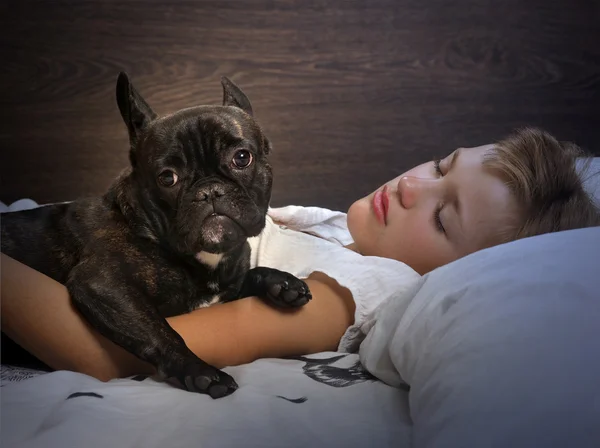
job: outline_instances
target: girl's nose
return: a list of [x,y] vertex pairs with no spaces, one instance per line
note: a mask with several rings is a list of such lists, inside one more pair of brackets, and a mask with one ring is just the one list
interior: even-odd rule
[[409,176],[405,176],[399,179],[398,188],[397,188],[401,203],[404,208],[409,209],[415,206],[420,201],[423,196],[428,194],[433,191],[434,187],[439,183],[439,179],[424,178]]

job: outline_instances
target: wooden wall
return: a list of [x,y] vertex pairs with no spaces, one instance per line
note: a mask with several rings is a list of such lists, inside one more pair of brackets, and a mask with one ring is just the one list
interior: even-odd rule
[[344,210],[357,198],[406,169],[459,146],[478,145],[499,139],[516,127],[528,125],[542,126],[562,139],[573,140],[600,156],[600,9],[598,0],[426,0],[293,0],[271,1],[111,0],[7,1],[0,6],[1,51],[0,200],[7,202],[26,196],[40,202],[68,200],[81,196],[100,194],[127,163],[127,136],[115,102],[114,88],[118,72],[124,69],[157,112],[162,113],[201,103],[219,103],[221,99],[220,75],[230,76],[252,99],[256,115],[274,144],[273,162],[276,176],[272,204],[317,205]]

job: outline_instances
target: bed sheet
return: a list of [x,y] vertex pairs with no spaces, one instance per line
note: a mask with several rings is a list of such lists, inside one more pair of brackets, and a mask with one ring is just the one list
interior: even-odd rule
[[391,387],[376,379],[361,367],[357,354],[327,352],[293,359],[264,359],[242,366],[226,368],[241,387],[231,396],[216,400],[204,395],[187,392],[144,376],[140,376],[103,383],[86,375],[64,371],[41,374],[21,370],[18,377],[6,367],[0,392],[1,416],[1,447],[87,447],[140,447],[148,448],[181,447],[360,447],[369,446],[402,448],[410,446],[412,424],[408,408],[408,390]]

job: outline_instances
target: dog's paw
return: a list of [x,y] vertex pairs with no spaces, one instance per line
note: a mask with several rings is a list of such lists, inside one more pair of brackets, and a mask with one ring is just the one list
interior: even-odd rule
[[308,285],[303,281],[288,273],[279,271],[274,271],[269,273],[265,281],[265,285],[268,299],[276,305],[282,307],[294,308],[304,306],[312,297]]
[[208,394],[214,399],[223,397],[231,394],[239,387],[232,377],[226,373],[199,360],[185,364],[181,372],[174,376],[187,391]]

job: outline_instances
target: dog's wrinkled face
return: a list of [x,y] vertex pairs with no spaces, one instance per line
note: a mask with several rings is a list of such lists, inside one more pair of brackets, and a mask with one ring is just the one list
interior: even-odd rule
[[224,106],[201,106],[185,109],[158,119],[127,79],[120,76],[117,89],[119,106],[130,133],[132,176],[138,197],[159,239],[181,253],[193,255],[203,251],[219,254],[238,247],[249,237],[258,235],[263,228],[271,194],[272,174],[267,160],[270,144],[253,118],[250,103],[242,92],[227,79],[223,78]]
[[237,246],[250,236],[255,236],[263,229],[271,190],[271,171],[266,159],[265,141],[260,130],[248,115],[236,107],[222,107],[200,106],[158,119],[151,124],[137,148],[136,169],[144,179],[146,188],[153,201],[164,217],[170,243],[182,252],[193,253],[204,251],[215,253],[223,253]]

